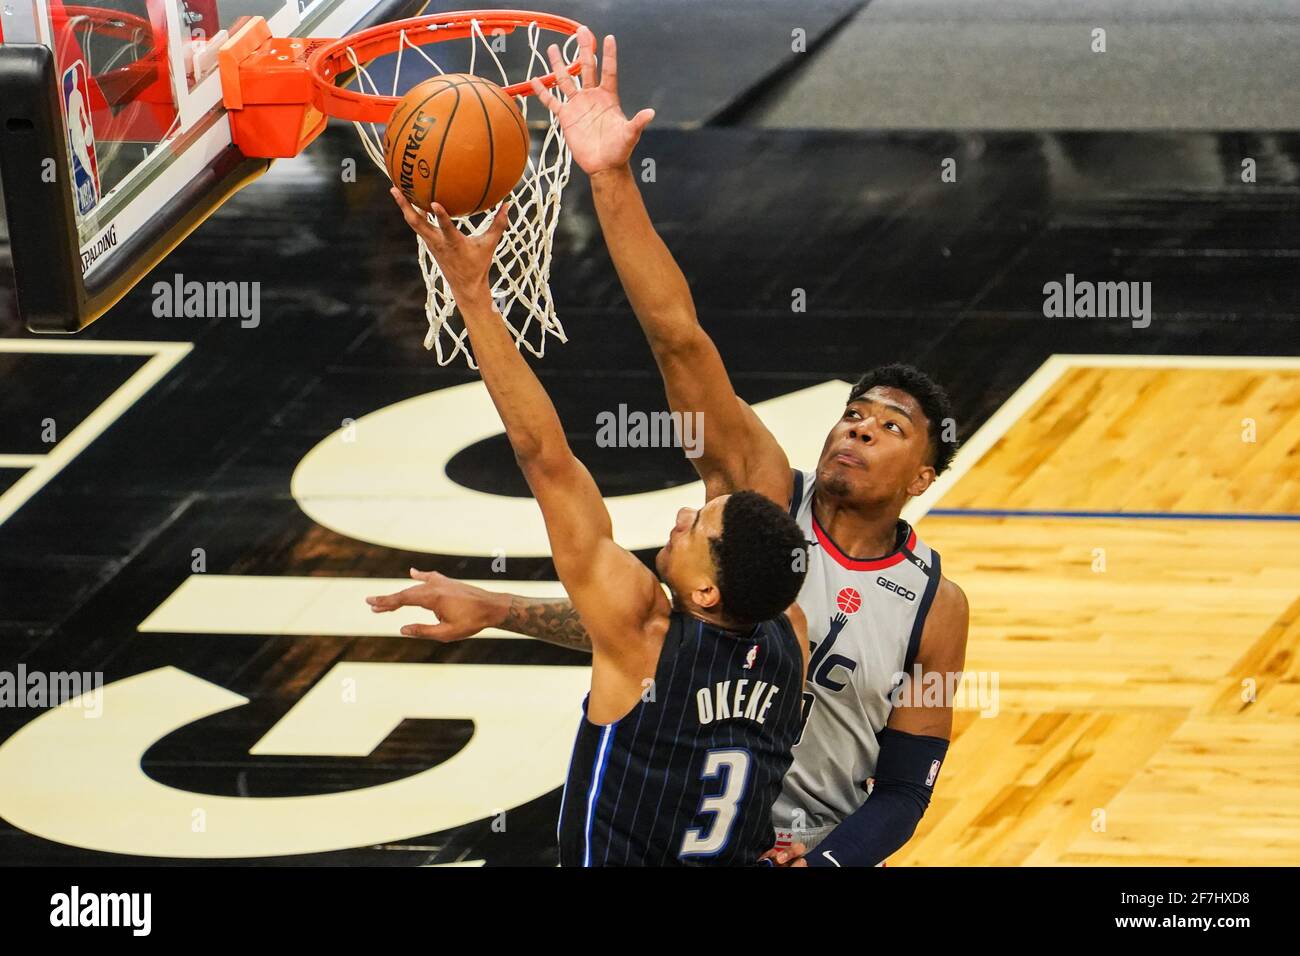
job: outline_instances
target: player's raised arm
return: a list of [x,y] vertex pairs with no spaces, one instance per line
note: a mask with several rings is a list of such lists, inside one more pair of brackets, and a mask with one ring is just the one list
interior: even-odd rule
[[534,88],[543,104],[556,113],[573,158],[591,177],[595,207],[610,254],[626,294],[654,352],[673,411],[703,413],[702,455],[692,460],[710,497],[748,487],[787,505],[793,483],[787,458],[775,439],[748,406],[737,397],[717,349],[698,321],[691,292],[682,272],[651,222],[628,162],[643,129],[653,117],[653,110],[641,110],[629,121],[622,112],[617,89],[617,49],[613,36],[605,37],[599,84],[593,34],[584,27],[579,34],[582,88],[565,72],[557,46],[549,50],[563,102],[534,81]]
[[[432,206],[440,226],[433,226],[394,189],[393,195],[409,225],[424,239],[447,279],[463,317],[485,385],[499,413],[518,462],[543,513],[557,573],[586,624],[596,650],[619,653],[652,619],[654,608],[667,603],[654,575],[637,558],[614,543],[609,514],[591,475],[571,451],[553,403],[517,348],[492,302],[488,280],[493,251],[506,226],[508,204],[503,204],[489,229],[480,237],[463,236],[440,205]],[[621,595],[618,601],[607,600],[610,593]],[[642,648],[626,648],[639,655]]]

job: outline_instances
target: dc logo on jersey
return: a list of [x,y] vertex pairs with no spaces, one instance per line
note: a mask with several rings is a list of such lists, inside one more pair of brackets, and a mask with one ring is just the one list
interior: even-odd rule
[[78,59],[64,72],[61,85],[74,191],[78,212],[82,215],[89,213],[99,201],[100,192],[94,134],[91,119],[90,91],[84,62]]
[[839,592],[836,599],[841,611],[831,618],[826,636],[821,640],[815,643],[810,640],[810,654],[807,681],[837,693],[845,688],[846,682],[840,679],[841,674],[846,677],[856,669],[857,661],[843,655],[830,652],[849,619],[848,615],[860,609],[861,597],[855,589],[846,587]]
[[743,665],[743,669],[752,669],[757,659],[758,651],[758,644],[753,644],[749,650]]

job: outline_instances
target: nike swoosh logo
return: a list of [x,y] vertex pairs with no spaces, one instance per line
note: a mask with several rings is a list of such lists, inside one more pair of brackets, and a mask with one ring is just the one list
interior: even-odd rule
[[842,866],[832,855],[831,851],[822,851],[822,855],[834,865],[834,866],[842,868]]

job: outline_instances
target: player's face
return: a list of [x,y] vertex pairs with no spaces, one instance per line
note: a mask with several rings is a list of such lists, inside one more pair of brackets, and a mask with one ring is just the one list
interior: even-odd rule
[[709,540],[721,534],[723,510],[728,496],[724,495],[713,499],[700,509],[684,508],[680,509],[667,543],[656,556],[656,568],[660,577],[676,595],[702,604],[700,592],[712,589],[716,596],[715,574]]
[[930,425],[916,400],[905,391],[878,385],[848,404],[841,418],[828,435],[818,466],[817,479],[820,487],[831,494],[865,504],[904,498],[922,493],[934,479],[934,469],[928,462]]

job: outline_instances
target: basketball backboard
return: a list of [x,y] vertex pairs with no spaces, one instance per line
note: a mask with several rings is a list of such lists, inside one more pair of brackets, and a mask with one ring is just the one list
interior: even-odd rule
[[417,15],[428,0],[87,0],[79,5],[59,0],[0,0],[0,175],[11,242],[19,313],[31,331],[76,332],[100,316],[233,193],[269,168],[271,160],[246,158],[233,144],[217,72],[217,50],[238,23],[251,16],[263,16],[276,36],[341,36],[381,22]]

